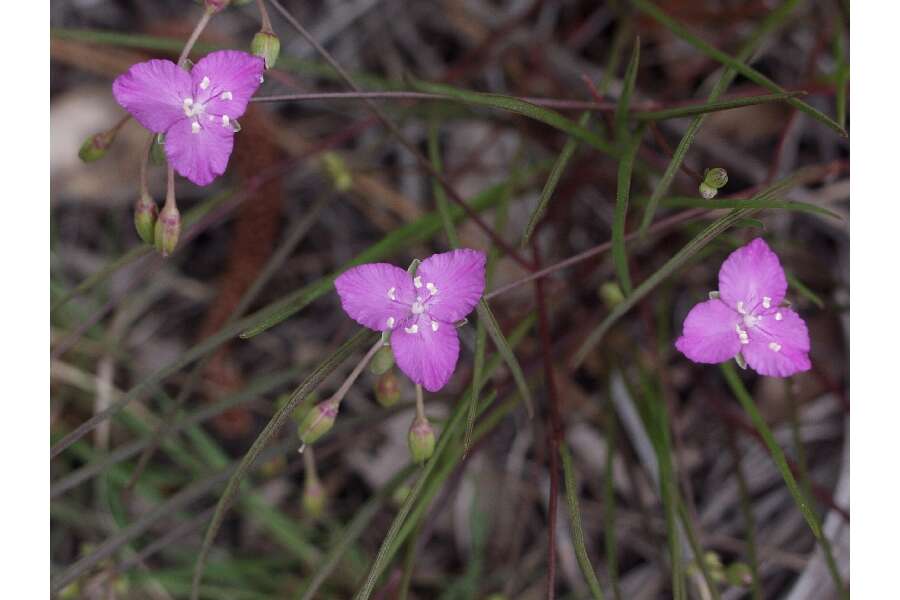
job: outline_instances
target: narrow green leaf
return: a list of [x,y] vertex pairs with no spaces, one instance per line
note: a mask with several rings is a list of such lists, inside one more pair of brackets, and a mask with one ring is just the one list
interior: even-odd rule
[[[746,65],[743,58],[734,58],[711,45],[692,33],[680,23],[666,14],[654,4],[648,0],[631,0],[636,7],[707,56],[719,62],[761,86],[766,88],[775,93],[785,93],[786,91],[760,72]],[[820,111],[808,104],[795,98],[791,98],[786,101],[796,108],[829,127],[846,138],[847,131],[838,123]]]
[[574,122],[555,111],[535,105],[520,99],[498,94],[489,94],[460,89],[443,84],[414,80],[410,83],[414,90],[443,95],[449,100],[456,100],[461,102],[503,110],[525,116],[549,125],[587,144],[604,153],[615,157],[619,154],[616,148],[597,134]]
[[568,508],[570,524],[577,559],[582,573],[594,599],[599,600],[604,600],[604,596],[587,552],[578,498],[578,491],[571,454],[564,442],[560,442],[559,449],[564,474],[565,490]]
[[624,144],[628,136],[628,123],[631,100],[635,86],[640,58],[640,38],[636,37],[634,43],[632,54],[626,69],[624,78],[622,91],[617,102],[614,118],[617,144]]
[[820,309],[825,309],[825,304],[824,300],[801,281],[791,272],[786,272],[786,277],[790,287],[796,289],[799,294],[814,304]]
[[752,423],[762,438],[791,495],[816,539],[819,540],[822,536],[821,526],[807,499],[800,489],[788,465],[784,454],[774,437],[773,433],[766,423],[749,393],[744,386],[730,361],[719,365],[731,390],[749,417]]
[[625,155],[620,162],[618,170],[616,200],[612,230],[612,254],[618,278],[623,291],[627,295],[632,294],[632,287],[625,244],[625,229],[634,161],[643,136],[644,129],[641,125],[629,142]]
[[[653,192],[641,223],[640,234],[644,236],[653,219],[660,198],[666,194],[689,150],[697,133],[705,120],[706,114],[699,114],[693,119],[679,143],[663,175]],[[789,0],[770,13],[742,46],[736,56],[736,60],[743,62],[749,60],[766,36],[784,24],[790,14],[797,6],[800,0]],[[732,69],[725,69],[707,98],[710,103],[716,101],[730,86],[738,73]],[[658,12],[655,6],[642,1]]]
[[616,512],[614,468],[615,460],[615,451],[617,443],[617,426],[615,410],[608,410],[605,428],[607,447],[607,453],[605,466],[603,494],[605,547],[608,575],[614,598],[618,600],[622,599],[619,583],[618,550],[616,535]]
[[798,91],[738,98],[722,101],[709,102],[705,104],[687,106],[669,109],[653,111],[643,111],[632,113],[631,118],[641,121],[659,121],[706,114],[773,102],[784,101],[791,98],[803,97],[807,92]]
[[669,197],[661,200],[661,204],[668,207],[722,209],[733,208],[781,209],[830,217],[841,221],[845,219],[839,214],[814,204],[798,201],[775,199],[756,200],[752,199],[718,199],[708,200],[700,198],[686,197]]

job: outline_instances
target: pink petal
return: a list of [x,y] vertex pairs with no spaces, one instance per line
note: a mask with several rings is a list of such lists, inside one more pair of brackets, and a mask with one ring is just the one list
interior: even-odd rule
[[153,132],[165,132],[177,121],[185,118],[183,106],[184,99],[191,96],[191,75],[168,60],[151,60],[132,65],[128,71],[115,79],[112,86],[113,93],[118,103],[146,128]]
[[416,271],[417,281],[423,286],[416,292],[427,295],[429,292],[432,296],[428,303],[428,312],[433,318],[450,323],[460,320],[470,313],[483,294],[485,283],[485,266],[486,258],[484,253],[469,249],[459,249],[448,252],[433,255],[422,262]]
[[736,327],[740,322],[742,317],[720,300],[716,299],[700,303],[693,307],[684,321],[683,334],[676,342],[676,348],[691,360],[700,363],[720,363],[732,358],[740,351],[742,346]]
[[762,375],[781,377],[786,377],[798,372],[809,370],[811,366],[808,356],[810,342],[806,324],[797,313],[787,308],[777,308],[762,315],[760,321],[748,331],[750,342],[742,348],[742,353],[748,365]]
[[422,314],[417,319],[413,318],[395,329],[391,336],[391,344],[397,365],[413,382],[423,385],[430,392],[437,392],[448,382],[454,371],[459,353],[459,339],[454,325],[433,320],[426,314]]
[[759,307],[777,306],[784,298],[787,288],[786,278],[777,256],[768,246],[762,238],[757,238],[748,244],[734,251],[723,264],[719,273],[719,290],[721,299],[730,307],[737,308],[739,301],[747,312],[752,313]]
[[225,50],[210,53],[196,63],[191,72],[195,100],[205,104],[206,112],[217,116],[226,115],[233,119],[240,117],[246,110],[248,102],[261,84],[264,67],[264,59],[240,51]]
[[233,146],[234,131],[216,122],[209,122],[204,114],[196,121],[201,124],[198,132],[192,132],[192,119],[182,119],[174,124],[166,133],[165,142],[165,151],[169,164],[181,175],[198,185],[204,186],[210,183],[225,171]]
[[410,316],[410,306],[415,296],[410,276],[406,271],[388,263],[370,263],[349,269],[335,279],[335,287],[340,297],[343,309],[352,318],[363,326],[380,331],[396,328]]

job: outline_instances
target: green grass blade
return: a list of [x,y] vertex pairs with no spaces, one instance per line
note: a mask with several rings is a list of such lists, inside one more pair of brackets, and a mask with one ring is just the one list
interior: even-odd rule
[[[628,148],[619,164],[617,179],[616,201],[612,231],[612,255],[617,275],[623,291],[626,295],[632,294],[632,287],[625,244],[625,229],[634,161],[642,139],[644,130],[642,125],[629,142]],[[623,136],[627,134],[627,130],[622,132]]]
[[587,552],[578,498],[578,490],[571,454],[564,442],[560,442],[559,449],[564,475],[565,491],[568,508],[570,524],[577,559],[582,573],[594,599],[599,600],[604,600],[604,596]]
[[[671,160],[659,182],[653,192],[649,203],[645,211],[640,230],[641,236],[645,235],[648,228],[652,221],[660,198],[666,194],[689,150],[697,133],[705,120],[706,114],[700,114],[693,119],[678,145]],[[742,46],[735,57],[739,61],[747,61],[759,46],[765,37],[782,25],[801,0],[788,0],[767,16],[756,30]],[[725,69],[707,98],[707,102],[714,102],[726,91],[736,77],[737,73],[734,69]],[[658,12],[655,6],[650,6]]]
[[614,410],[608,410],[605,428],[607,446],[607,453],[605,466],[603,490],[604,522],[604,529],[606,557],[608,572],[608,576],[615,600],[621,600],[622,596],[619,584],[618,549],[616,537],[616,512],[614,466],[615,450],[617,442],[617,424]]
[[702,208],[715,209],[738,208],[780,209],[824,216],[844,221],[843,217],[839,214],[814,204],[798,201],[775,199],[756,200],[750,199],[718,199],[708,200],[700,198],[686,197],[671,197],[660,200],[663,206],[678,208]]
[[[680,23],[669,16],[648,0],[631,0],[636,7],[676,35],[709,57],[719,62],[761,86],[766,88],[775,93],[785,93],[786,91],[760,72],[744,64],[743,59],[734,58],[711,45],[692,33]],[[846,130],[837,122],[809,104],[795,98],[791,98],[786,101],[797,109],[816,119],[843,136],[847,136]]]
[[619,154],[616,148],[597,134],[574,122],[555,111],[535,105],[520,99],[498,94],[489,94],[456,88],[443,84],[415,80],[410,83],[415,90],[430,93],[446,96],[448,100],[454,100],[469,104],[502,110],[528,117],[546,124],[563,132],[587,144],[604,153],[614,157]]
[[825,309],[825,304],[824,300],[801,281],[791,272],[786,272],[786,278],[791,288],[795,289],[799,295],[805,298],[821,309]]
[[808,525],[828,562],[828,557],[832,556],[828,569],[839,595],[843,598],[849,599],[849,592],[836,568],[829,542],[822,532],[821,526],[808,498],[798,484],[793,475],[783,452],[752,398],[737,373],[732,363],[727,362],[720,365],[722,371],[727,383],[763,440],[793,499]]
[[628,125],[631,100],[635,86],[640,60],[640,38],[636,37],[634,43],[632,54],[626,69],[624,78],[622,91],[618,99],[614,116],[615,129],[616,133],[616,142],[621,145],[628,139]]
[[799,91],[746,97],[722,101],[716,101],[698,105],[694,105],[654,111],[644,111],[633,113],[631,117],[640,121],[659,121],[707,114],[773,102],[784,101],[789,99],[805,96],[806,92]]
[[365,330],[358,333],[322,362],[292,394],[289,400],[277,411],[240,461],[235,472],[230,478],[218,502],[198,555],[194,569],[191,598],[195,600],[202,579],[207,557],[223,520],[234,499],[245,476],[260,453],[288,419],[296,406],[301,401],[320,385],[324,379],[358,348],[373,343],[377,336],[375,332]]

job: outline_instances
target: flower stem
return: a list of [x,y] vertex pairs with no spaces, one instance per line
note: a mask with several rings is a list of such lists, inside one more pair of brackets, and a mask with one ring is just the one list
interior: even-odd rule
[[211,9],[207,8],[201,18],[198,22],[182,50],[177,62],[180,67],[185,68],[185,62],[189,54],[202,32],[208,24],[213,13]]
[[140,168],[140,192],[141,196],[150,196],[148,182],[148,165],[153,144],[155,140],[156,134],[151,132],[149,135],[145,150],[143,153]]
[[174,170],[170,165],[167,169],[167,189],[164,209],[176,209],[177,207],[176,203],[175,190]]
[[420,384],[416,384],[416,419],[425,419],[424,403],[424,399],[422,387]]
[[261,31],[265,33],[274,33],[267,9],[266,9],[264,0],[257,0],[257,3],[260,14],[261,20]]
[[382,340],[380,337],[375,344],[371,347],[367,353],[354,368],[338,390],[328,401],[337,408],[357,378],[383,344]]
[[310,484],[314,482],[318,482],[318,477],[316,469],[313,447],[309,447],[303,454],[305,477],[306,482]]

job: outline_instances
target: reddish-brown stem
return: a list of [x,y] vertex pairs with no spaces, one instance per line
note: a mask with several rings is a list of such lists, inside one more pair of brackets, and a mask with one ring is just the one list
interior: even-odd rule
[[268,12],[265,6],[265,0],[257,0],[258,9],[260,13],[261,25],[261,32],[271,34],[275,32],[273,32],[272,26]]
[[[556,559],[556,530],[559,489],[559,447],[563,440],[563,432],[560,418],[558,394],[555,379],[552,355],[550,327],[542,279],[536,279],[534,289],[538,316],[542,358],[549,408],[549,418],[550,424],[547,430],[547,459],[550,478],[550,487],[548,505],[548,563],[546,597],[551,600],[555,597]],[[534,264],[539,267],[540,261],[539,252],[535,243],[533,247]]]

